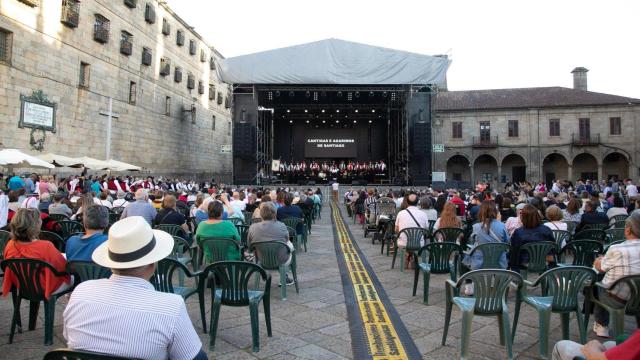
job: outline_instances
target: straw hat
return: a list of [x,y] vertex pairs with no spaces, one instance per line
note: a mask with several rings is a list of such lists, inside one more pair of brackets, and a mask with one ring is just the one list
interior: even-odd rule
[[92,255],[92,260],[97,264],[108,268],[117,269],[126,269],[144,266],[154,263],[164,258],[170,254],[174,245],[174,241],[172,236],[166,232],[159,230],[153,230],[145,219],[139,216],[132,216],[118,221],[111,226],[108,235],[108,240],[95,249]]

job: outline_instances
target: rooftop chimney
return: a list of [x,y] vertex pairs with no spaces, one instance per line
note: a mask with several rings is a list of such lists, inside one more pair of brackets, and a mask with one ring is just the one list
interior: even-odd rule
[[587,73],[589,70],[583,67],[576,67],[576,68],[572,70],[573,78],[573,88],[577,90],[586,91],[588,90],[587,85]]

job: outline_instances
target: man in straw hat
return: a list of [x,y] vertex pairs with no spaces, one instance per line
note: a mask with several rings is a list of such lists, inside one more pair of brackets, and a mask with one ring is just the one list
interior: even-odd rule
[[89,351],[137,359],[167,359],[198,360],[207,359],[200,340],[188,315],[184,301],[180,295],[157,292],[148,280],[154,273],[157,262],[170,254],[174,244],[173,237],[164,231],[153,230],[143,217],[133,216],[116,222],[110,229],[107,241],[94,250],[92,259],[96,264],[112,269],[113,275],[108,279],[85,281],[75,289],[63,314],[64,322],[63,333],[71,349]]

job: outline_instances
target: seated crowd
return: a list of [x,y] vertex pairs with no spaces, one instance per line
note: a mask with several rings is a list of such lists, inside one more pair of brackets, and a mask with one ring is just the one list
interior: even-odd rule
[[[200,258],[192,265],[194,273],[216,260],[259,261],[252,252],[252,245],[269,241],[282,242],[285,246],[277,258],[286,267],[291,263],[294,246],[287,226],[279,220],[294,218],[302,222],[323,203],[321,190],[273,189],[245,187],[238,188],[188,181],[156,183],[150,178],[142,181],[113,179],[119,185],[113,190],[112,179],[72,177],[57,183],[53,177],[40,177],[33,174],[27,178],[9,177],[0,184],[0,229],[8,238],[1,239],[3,260],[30,259],[44,261],[64,277],[47,270],[37,281],[46,299],[72,291],[64,312],[63,333],[69,348],[137,359],[207,359],[199,337],[188,315],[184,299],[179,295],[156,291],[152,280],[158,261],[174,255],[177,236],[200,252]],[[70,265],[76,262],[89,262],[110,270],[111,277],[87,280],[70,271]],[[232,239],[237,245],[227,246],[222,259],[213,260],[212,247],[202,246],[203,239]],[[2,294],[7,295],[19,288],[21,281],[11,270],[5,269]],[[245,238],[241,236],[236,223],[249,225]],[[286,274],[286,285],[294,285],[294,280]],[[145,342],[130,342],[130,338],[144,338]]]

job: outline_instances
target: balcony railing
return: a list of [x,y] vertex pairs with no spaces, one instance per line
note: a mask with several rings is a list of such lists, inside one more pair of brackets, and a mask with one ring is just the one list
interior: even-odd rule
[[70,1],[63,4],[61,15],[61,22],[65,25],[71,28],[76,28],[79,23],[79,3]]
[[599,134],[592,135],[588,136],[583,136],[580,134],[572,134],[572,144],[575,146],[587,146],[596,145],[600,144],[600,138]]
[[127,40],[121,40],[120,48],[120,52],[125,55],[130,56],[132,53],[132,49],[133,45],[131,41]]
[[491,148],[496,147],[498,146],[498,142],[497,135],[493,137],[484,138],[478,137],[473,137],[473,141],[472,146],[478,148]]
[[109,29],[101,26],[96,25],[95,27],[94,25],[94,40],[98,42],[103,44],[108,42],[109,40]]

